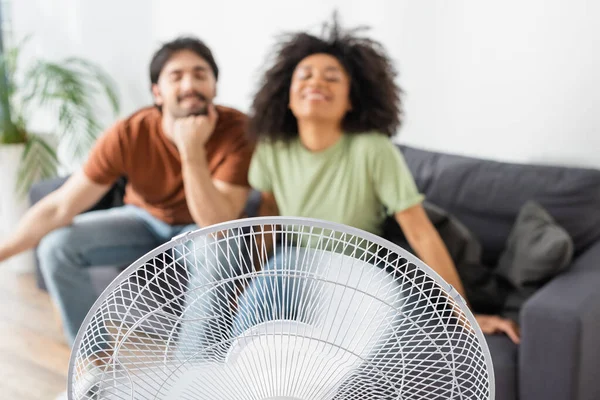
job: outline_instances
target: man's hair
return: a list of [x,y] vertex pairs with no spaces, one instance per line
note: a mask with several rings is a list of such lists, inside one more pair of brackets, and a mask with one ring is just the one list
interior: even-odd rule
[[206,44],[197,38],[193,37],[179,37],[172,41],[163,44],[161,48],[156,51],[151,60],[149,71],[151,84],[156,84],[164,67],[172,56],[177,52],[184,50],[192,51],[208,63],[212,70],[216,79],[218,79],[218,67],[213,56],[211,51]]
[[334,56],[344,67],[349,76],[351,109],[344,118],[342,127],[346,133],[359,133],[376,131],[393,137],[401,123],[401,88],[395,83],[396,72],[392,62],[381,44],[371,39],[359,36],[359,32],[368,28],[361,27],[342,32],[335,12],[332,25],[324,24],[321,37],[302,32],[284,34],[276,48],[276,55],[272,66],[265,72],[252,104],[249,132],[255,137],[276,140],[288,141],[298,136],[297,122],[289,107],[289,93],[293,72],[300,61],[313,54],[324,53]]

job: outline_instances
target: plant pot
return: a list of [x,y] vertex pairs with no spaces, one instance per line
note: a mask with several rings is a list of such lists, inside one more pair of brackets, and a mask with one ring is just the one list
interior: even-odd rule
[[[1,173],[0,184],[0,240],[1,240],[14,233],[20,220],[29,207],[29,201],[26,195],[21,196],[16,193],[16,188],[18,175],[18,171],[25,145],[23,144],[2,144],[0,147],[0,169]],[[35,270],[34,253],[30,250],[15,256],[3,263],[9,265],[2,265],[3,268],[7,266],[12,270],[19,273],[33,272]]]

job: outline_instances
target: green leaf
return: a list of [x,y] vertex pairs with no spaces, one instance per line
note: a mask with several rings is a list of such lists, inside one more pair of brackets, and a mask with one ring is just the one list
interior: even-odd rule
[[[5,50],[4,55],[0,57],[0,76],[7,78],[0,80],[0,110],[2,114],[0,130],[0,143],[26,143],[26,149],[24,153],[20,170],[20,188],[28,188],[34,180],[52,176],[57,171],[58,161],[55,151],[41,137],[27,135],[27,118],[35,116],[41,109],[56,117],[54,127],[49,126],[50,132],[59,139],[59,146],[66,146],[76,158],[80,158],[86,155],[102,130],[102,125],[98,118],[98,107],[104,102],[115,115],[119,114],[120,106],[115,83],[104,70],[94,63],[79,57],[70,57],[59,61],[37,60],[26,70],[18,74],[18,58],[27,38],[16,47]],[[22,77],[22,81],[17,81],[17,76]]]
[[82,68],[82,74],[91,80],[100,85],[109,101],[114,114],[118,114],[120,107],[116,86],[116,84],[113,79],[100,68],[88,61],[80,58],[73,57],[67,59],[66,62],[70,63]]
[[26,144],[22,157],[18,172],[18,182],[16,190],[18,195],[23,196],[27,193],[33,183],[40,179],[46,179],[55,177],[57,173],[58,160],[54,149],[42,138],[33,134],[29,139]]

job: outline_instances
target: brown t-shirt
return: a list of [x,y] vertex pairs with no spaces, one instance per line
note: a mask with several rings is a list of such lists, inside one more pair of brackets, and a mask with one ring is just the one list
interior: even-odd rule
[[[122,176],[126,176],[128,181],[124,203],[138,206],[146,210],[155,217],[171,225],[190,224],[193,220],[187,205],[184,189],[181,160],[176,146],[162,131],[162,114],[154,106],[139,110],[127,118],[118,122],[100,137],[93,148],[87,161],[84,165],[84,172],[93,181],[99,184],[111,184]],[[209,169],[213,178],[236,185],[249,186],[247,174],[253,150],[251,142],[246,135],[246,115],[234,109],[217,105],[218,119],[215,129],[205,146]]]

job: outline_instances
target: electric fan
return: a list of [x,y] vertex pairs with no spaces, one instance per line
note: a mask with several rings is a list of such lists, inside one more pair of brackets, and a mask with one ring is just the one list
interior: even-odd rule
[[70,399],[309,399],[313,400],[374,399],[494,399],[494,381],[491,358],[482,333],[460,295],[427,266],[405,250],[377,236],[343,225],[313,219],[280,217],[261,217],[232,221],[180,235],[137,260],[106,289],[89,312],[76,339],[69,366],[68,393]]

